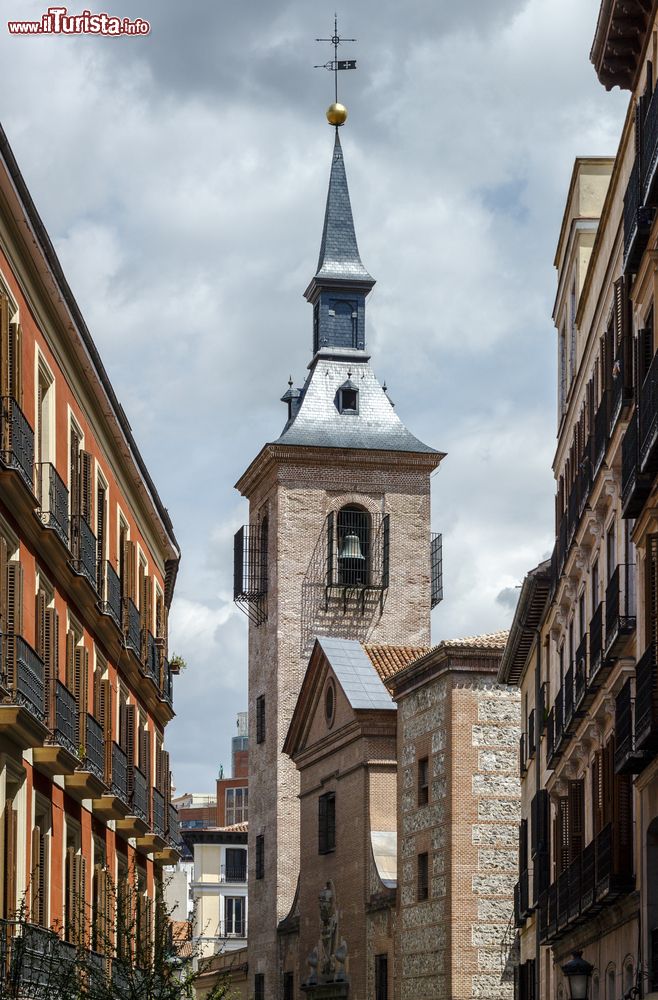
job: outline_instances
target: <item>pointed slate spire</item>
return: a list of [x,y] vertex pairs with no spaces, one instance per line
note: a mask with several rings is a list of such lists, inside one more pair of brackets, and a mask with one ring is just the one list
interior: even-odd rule
[[318,282],[325,278],[334,281],[355,281],[372,286],[375,282],[362,263],[357,244],[343,155],[338,129],[336,133],[322,239],[317,270],[315,278]]
[[365,358],[365,300],[375,282],[361,261],[357,243],[341,144],[337,128],[336,133],[326,206],[323,232],[317,270],[304,294],[314,308],[313,341],[314,358],[325,352],[349,352]]

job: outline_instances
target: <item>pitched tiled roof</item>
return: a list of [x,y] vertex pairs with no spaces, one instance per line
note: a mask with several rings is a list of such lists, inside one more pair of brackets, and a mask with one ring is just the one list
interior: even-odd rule
[[438,645],[445,648],[471,648],[482,649],[491,648],[504,649],[509,635],[509,630],[502,630],[497,632],[474,636],[465,637],[460,639],[445,640]]
[[380,677],[385,680],[406,667],[413,661],[429,652],[429,647],[398,646],[386,644],[364,644],[364,648]]
[[231,832],[244,833],[248,832],[248,822],[241,823],[237,823],[229,826],[227,826],[216,828],[224,832]]

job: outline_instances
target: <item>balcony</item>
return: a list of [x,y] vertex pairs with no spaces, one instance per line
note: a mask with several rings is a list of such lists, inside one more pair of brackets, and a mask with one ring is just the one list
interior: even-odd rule
[[582,854],[579,854],[571,863],[568,868],[569,896],[569,922],[573,923],[580,917],[581,911],[582,879]]
[[45,699],[44,664],[34,649],[20,635],[8,634],[0,638],[0,733],[19,745],[23,749],[42,746],[48,735]]
[[612,902],[620,896],[633,890],[634,886],[633,870],[632,841],[627,844],[622,843],[619,824],[611,822],[604,827],[596,838],[596,883],[595,898],[597,902]]
[[655,645],[651,643],[636,665],[636,691],[635,714],[635,751],[643,756],[646,762],[653,759],[658,749],[658,668],[656,664]]
[[124,641],[126,648],[131,649],[138,658],[140,655],[140,619],[139,612],[134,602],[129,598],[123,598],[123,623]]
[[33,494],[34,488],[33,476],[34,458],[34,432],[17,402],[13,397],[1,397],[0,402],[1,407],[0,414],[0,459],[5,467],[17,471],[27,489]]
[[604,647],[603,628],[603,623],[604,617],[603,613],[604,603],[600,602],[590,621],[589,637],[590,637],[590,651],[588,686],[589,691],[593,694],[597,690],[599,682],[598,676],[603,664],[603,651]]
[[34,466],[37,487],[38,509],[39,516],[44,526],[54,531],[65,547],[69,549],[68,489],[52,463],[41,463]]
[[635,633],[636,625],[635,564],[622,564],[617,566],[606,588],[606,632],[605,657],[613,659],[622,655],[626,652],[629,637]]
[[148,824],[149,820],[148,786],[146,777],[138,767],[132,767],[132,788],[130,804],[134,815],[141,819]]
[[146,778],[142,771],[131,762],[127,760],[126,773],[127,797],[127,815],[122,819],[117,821],[116,829],[127,837],[142,838],[148,832],[150,823],[150,809],[148,783]]
[[[615,360],[613,365],[609,431],[610,437],[614,432],[619,420],[633,401],[633,390],[626,372],[626,366],[623,355],[620,354]],[[633,366],[628,366],[630,371]]]
[[519,916],[522,921],[528,918],[532,912],[532,908],[530,903],[529,882],[529,870],[527,869],[520,874],[519,883]]
[[111,562],[107,560],[99,560],[97,571],[97,588],[99,595],[99,609],[101,613],[112,618],[118,628],[122,630],[122,589],[120,579]]
[[160,692],[161,700],[165,701],[170,707],[173,707],[173,676],[168,659],[163,656],[162,665],[162,683]]
[[85,518],[79,514],[73,514],[70,519],[71,545],[72,558],[71,565],[75,573],[85,578],[96,591],[97,584],[96,538]]
[[639,391],[639,438],[639,464],[641,472],[650,472],[655,471],[658,454],[656,447],[658,443],[658,352],[653,357],[649,370]]
[[631,774],[638,773],[644,768],[645,762],[642,754],[638,754],[635,748],[635,735],[633,721],[633,712],[632,683],[629,677],[616,697],[615,704],[615,751],[614,758],[615,772],[619,774],[627,773]]
[[128,774],[128,765],[126,753],[123,750],[115,741],[112,745],[112,759],[111,792],[128,806],[130,801],[129,795]]
[[587,505],[591,491],[593,478],[592,469],[592,463],[590,457],[592,448],[591,439],[589,439],[586,446],[584,455],[582,459],[576,482],[578,501],[578,519],[580,519]]
[[557,926],[558,932],[564,931],[569,922],[569,916],[570,912],[569,905],[569,869],[567,868],[558,876],[557,883]]
[[565,733],[568,731],[574,719],[574,665],[572,664],[565,673],[563,690],[564,702],[564,729]]
[[102,726],[92,715],[86,714],[84,734],[85,743],[80,748],[81,763],[75,772],[65,778],[65,786],[67,791],[79,801],[86,798],[96,799],[101,796],[106,789],[105,782],[105,744]]
[[33,752],[34,762],[38,769],[52,777],[57,774],[63,775],[72,774],[80,763],[76,738],[78,719],[78,710],[75,698],[65,685],[56,680],[50,706],[46,706],[48,718],[48,725],[51,730],[51,735],[43,747],[35,748]]
[[577,528],[580,514],[580,510],[578,490],[578,479],[576,479],[573,485],[569,495],[567,507],[567,546],[570,545]]
[[104,758],[105,762],[104,780],[106,788],[101,796],[92,802],[93,814],[106,821],[111,820],[120,821],[125,819],[129,812],[128,769],[126,755],[118,744],[112,742],[109,751],[105,748]]
[[650,492],[652,479],[651,475],[641,472],[639,467],[638,412],[636,408],[629,422],[622,440],[622,517],[627,518],[635,518],[639,515]]
[[574,665],[574,718],[579,717],[584,709],[591,700],[588,694],[588,634],[585,632],[576,651],[576,657]]
[[641,122],[640,133],[640,142],[642,171],[641,186],[644,204],[656,207],[656,200],[658,196],[658,96],[657,98],[658,88],[654,88],[652,96],[646,109],[646,113]]
[[160,688],[159,669],[159,651],[154,637],[149,629],[142,629],[140,643],[142,654],[142,673],[151,679],[158,689]]
[[178,810],[171,804],[169,804],[168,811],[168,829],[167,831],[170,843],[177,848],[182,847],[182,841],[180,831],[180,820]]
[[653,217],[653,210],[645,207],[642,202],[640,167],[640,159],[636,158],[632,168],[627,188],[624,197],[623,225],[624,235],[624,249],[623,268],[624,274],[631,274],[636,272],[647,244]]
[[604,390],[599,406],[595,414],[592,456],[592,476],[596,477],[605,456],[608,440],[610,421],[610,394],[608,390]]
[[165,801],[164,797],[158,789],[153,788],[152,795],[153,821],[153,830],[159,836],[164,839],[166,834]]
[[595,872],[596,860],[596,845],[594,839],[585,848],[582,854],[581,877],[581,913],[586,913],[594,905],[595,899],[596,871]]

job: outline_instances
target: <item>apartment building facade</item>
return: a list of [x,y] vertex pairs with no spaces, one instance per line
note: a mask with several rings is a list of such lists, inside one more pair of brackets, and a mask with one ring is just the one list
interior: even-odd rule
[[[55,928],[66,944],[107,952],[135,962],[150,946],[154,930],[154,904],[164,865],[178,858],[178,817],[170,802],[170,766],[163,733],[173,714],[172,668],[168,661],[167,622],[180,557],[171,522],[147,470],[5,136],[0,129],[0,915],[4,933],[11,939],[17,916],[40,928]],[[116,940],[108,907],[122,907],[123,927],[132,927],[133,939]]]
[[[650,0],[606,1],[601,6],[591,57],[600,80],[609,89],[617,84],[631,94],[615,160],[580,160],[576,163],[556,257],[558,292],[554,316],[558,333],[558,442],[554,465],[556,484],[556,539],[548,599],[534,653],[517,672],[534,714],[534,762],[524,773],[524,802],[536,802],[528,816],[526,866],[533,869],[534,881],[527,891],[520,871],[518,920],[520,927],[522,966],[518,986],[519,997],[568,997],[562,966],[577,951],[591,966],[590,996],[598,1000],[658,996],[658,921],[656,915],[655,833],[658,826],[656,622],[658,618],[656,493],[658,408],[655,313],[657,246],[655,169],[658,158],[658,96],[655,80],[658,51],[656,4]],[[525,718],[525,744],[530,744],[530,722]]]

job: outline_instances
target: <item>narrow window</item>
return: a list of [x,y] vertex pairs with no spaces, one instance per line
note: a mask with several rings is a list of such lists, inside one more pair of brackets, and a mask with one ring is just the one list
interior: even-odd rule
[[255,974],[254,987],[254,1000],[265,1000],[265,979],[264,974],[260,973]]
[[375,1000],[388,1000],[388,954],[375,955]]
[[616,568],[617,563],[616,556],[616,537],[615,524],[613,521],[606,535],[607,578],[609,582]]
[[429,882],[428,853],[424,852],[417,855],[417,901],[426,901],[429,897]]
[[294,972],[285,972],[283,978],[283,1000],[294,1000]]
[[261,834],[256,837],[256,847],[255,870],[255,877],[260,880],[264,878],[264,835]]
[[335,792],[330,792],[319,797],[318,804],[318,849],[320,854],[325,854],[333,852],[336,846],[335,801]]
[[428,804],[429,800],[429,759],[427,756],[418,760],[418,806],[423,806]]
[[239,937],[244,937],[245,933],[245,897],[240,896],[236,897],[224,897],[224,931],[226,936]]
[[257,696],[256,705],[256,741],[259,745],[265,741],[266,722],[265,719],[265,695]]
[[238,848],[226,848],[226,880],[229,882],[245,882],[247,877],[246,858],[246,851]]

